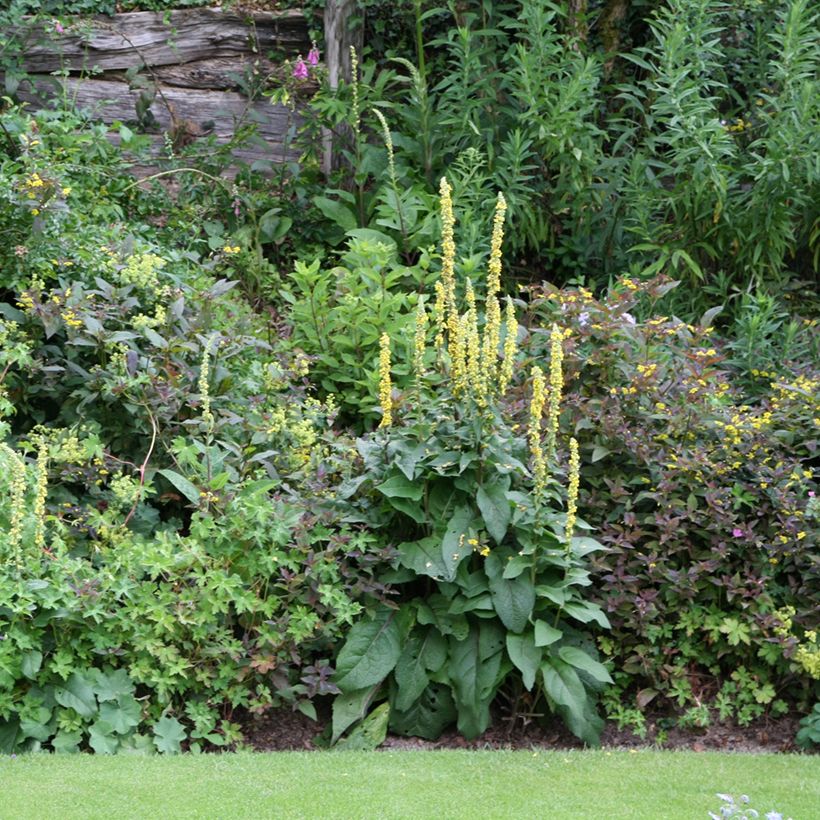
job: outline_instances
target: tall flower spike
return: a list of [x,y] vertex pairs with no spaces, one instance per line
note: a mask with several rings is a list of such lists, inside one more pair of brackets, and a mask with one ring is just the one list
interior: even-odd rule
[[7,474],[10,478],[8,490],[10,495],[10,525],[7,535],[7,542],[11,551],[11,555],[7,556],[19,571],[21,567],[20,545],[22,540],[26,511],[26,469],[25,464],[18,454],[4,443],[0,443],[0,448],[6,457],[8,465]]
[[546,463],[541,443],[541,423],[545,400],[545,384],[542,369],[534,365],[531,372],[533,382],[528,435],[533,465],[534,487],[534,495],[537,505],[540,505],[546,485]]
[[424,375],[424,356],[426,348],[426,343],[428,319],[425,309],[424,302],[421,298],[417,307],[415,328],[413,361],[416,377],[419,381]]
[[390,338],[387,333],[383,333],[380,338],[379,373],[379,400],[382,412],[382,417],[379,428],[389,428],[393,422],[392,411],[393,407],[392,398],[391,365]]
[[433,309],[434,320],[436,329],[436,335],[435,344],[437,349],[441,349],[444,344],[444,335],[447,328],[447,301],[445,288],[440,279],[435,282],[435,290],[436,298]]
[[373,107],[372,111],[379,121],[382,129],[382,135],[388,155],[388,170],[391,184],[396,191],[398,197],[398,186],[395,168],[394,153],[394,147],[392,138],[386,118],[379,109]]
[[360,136],[361,126],[359,104],[358,69],[358,56],[355,46],[350,46],[351,69],[352,99],[353,127],[357,140]]
[[457,398],[467,391],[468,384],[467,377],[467,341],[469,332],[467,315],[463,317],[456,317],[455,324],[455,331],[450,333],[450,357],[451,361],[450,370],[453,391]]
[[487,297],[497,295],[500,290],[500,279],[502,263],[502,249],[504,221],[507,208],[507,204],[503,194],[499,191],[497,199],[493,225],[490,256],[488,264],[487,289]]
[[506,336],[504,343],[504,353],[499,378],[499,392],[504,395],[513,375],[515,358],[517,351],[517,341],[518,325],[512,300],[509,296],[506,303],[505,323]]
[[440,214],[442,229],[442,256],[441,281],[444,288],[448,319],[448,326],[451,336],[455,331],[459,320],[456,302],[455,271],[455,251],[454,228],[455,222],[451,192],[451,188],[445,177],[442,177],[440,184]]
[[565,535],[565,540],[569,548],[577,519],[577,504],[579,492],[580,468],[580,461],[578,444],[575,438],[571,438],[569,444],[570,452],[567,497],[567,509]]
[[45,525],[46,505],[48,486],[48,462],[49,456],[48,445],[44,439],[39,442],[36,466],[36,492],[33,513],[35,521],[35,532],[34,541],[35,547],[41,549],[45,548]]
[[563,360],[563,332],[557,325],[553,323],[550,339],[550,387],[546,441],[547,458],[553,459],[555,454],[556,440],[559,424],[560,408],[562,396],[563,382],[562,364]]
[[202,410],[202,420],[209,429],[213,427],[214,419],[211,409],[210,384],[210,359],[212,343],[215,341],[213,336],[207,340],[203,349],[198,382],[198,388]]
[[478,319],[475,295],[471,281],[467,279],[465,296],[468,308],[466,316],[466,326],[467,378],[475,399],[480,406],[484,406],[486,402],[485,390],[482,377],[481,354],[481,347],[478,326]]

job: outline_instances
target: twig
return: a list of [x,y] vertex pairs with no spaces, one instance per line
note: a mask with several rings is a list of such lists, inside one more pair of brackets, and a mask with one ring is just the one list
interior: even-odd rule
[[143,462],[139,469],[140,477],[140,482],[139,493],[131,509],[125,519],[124,524],[126,526],[134,514],[138,505],[142,499],[142,493],[145,481],[145,473],[151,456],[155,446],[158,430],[157,424],[152,414],[148,411],[152,429],[152,436],[150,446]]

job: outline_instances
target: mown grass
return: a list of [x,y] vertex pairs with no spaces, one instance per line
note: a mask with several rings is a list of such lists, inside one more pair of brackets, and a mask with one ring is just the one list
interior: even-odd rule
[[289,753],[159,757],[46,756],[0,757],[0,817],[5,818],[277,818],[650,818],[705,818],[720,805],[715,792],[748,793],[762,816],[773,808],[797,820],[820,817],[820,757],[672,752],[543,752],[395,751],[391,752]]

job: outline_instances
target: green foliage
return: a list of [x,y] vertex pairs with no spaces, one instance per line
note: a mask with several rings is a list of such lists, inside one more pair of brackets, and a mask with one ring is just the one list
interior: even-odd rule
[[[558,291],[550,287],[533,289],[531,354],[543,355],[547,344],[536,325],[560,319],[572,330],[565,418],[574,427],[585,457],[582,478],[589,491],[579,510],[609,549],[593,558],[596,598],[612,619],[612,635],[599,639],[601,648],[623,674],[607,705],[613,717],[641,728],[627,699],[629,689],[637,709],[674,703],[676,708],[705,707],[689,719],[708,720],[711,708],[719,719],[746,723],[758,716],[784,710],[782,696],[803,705],[815,691],[809,670],[812,646],[783,626],[787,606],[805,631],[816,628],[817,600],[816,527],[812,521],[811,503],[816,484],[818,360],[816,322],[796,316],[784,334],[780,309],[767,297],[747,297],[729,342],[722,340],[712,325],[715,309],[694,326],[656,312],[676,284],[659,279],[641,286],[627,277],[615,284],[607,298],[597,301],[588,290]],[[807,665],[794,662],[799,651]]]
[[[166,752],[234,744],[240,739],[239,714],[285,703],[310,711],[309,698],[336,690],[328,680],[334,645],[361,609],[364,597],[381,595],[371,570],[382,554],[373,536],[320,511],[337,467],[321,466],[328,455],[330,409],[305,394],[305,358],[271,350],[261,325],[223,277],[225,260],[166,246],[146,224],[131,232],[122,217],[137,195],[113,180],[114,193],[89,187],[112,178],[118,164],[106,162],[110,150],[96,131],[71,135],[68,120],[57,118],[40,127],[18,116],[7,121],[21,152],[1,159],[2,193],[13,207],[2,210],[3,229],[13,242],[2,249],[5,276],[0,304],[0,420],[4,441],[0,456],[0,633],[0,733],[8,749]],[[66,161],[85,149],[87,165]]]
[[[403,266],[397,260],[395,242],[379,232],[353,229],[349,247],[336,267],[324,268],[318,259],[309,264],[298,262],[281,295],[290,307],[289,318],[293,328],[291,343],[311,358],[311,373],[316,384],[327,394],[333,396],[345,420],[358,429],[369,426],[377,417],[377,374],[373,367],[378,351],[380,334],[386,331],[395,338],[404,338],[410,346],[416,297],[411,291],[422,288],[431,279],[427,254],[414,267]],[[410,384],[408,368],[397,370],[397,385],[404,387]]]
[[[597,745],[602,725],[595,708],[597,693],[611,679],[589,636],[591,622],[607,629],[607,617],[584,593],[590,582],[585,556],[601,547],[593,538],[567,536],[568,513],[561,510],[561,464],[550,463],[550,478],[534,480],[526,441],[527,422],[519,403],[506,403],[492,376],[479,387],[479,368],[495,375],[499,351],[487,352],[481,364],[470,358],[466,385],[458,378],[457,344],[425,352],[415,348],[403,361],[430,362],[431,374],[416,369],[404,408],[394,407],[389,418],[383,402],[393,398],[381,369],[380,396],[384,416],[380,430],[358,440],[360,478],[341,489],[341,499],[355,516],[398,541],[393,567],[380,576],[397,592],[397,602],[372,608],[369,617],[354,624],[337,659],[335,682],[342,693],[334,702],[333,741],[366,712],[371,701],[388,696],[393,731],[435,738],[452,719],[466,738],[478,737],[490,724],[492,704],[501,687],[516,679],[551,707],[586,744]],[[529,431],[540,438],[540,415]],[[470,309],[462,321],[480,323]]]
[[820,746],[820,703],[816,703],[811,713],[805,716],[800,723],[801,727],[797,735],[796,741],[799,746],[806,749],[810,749],[814,746]]

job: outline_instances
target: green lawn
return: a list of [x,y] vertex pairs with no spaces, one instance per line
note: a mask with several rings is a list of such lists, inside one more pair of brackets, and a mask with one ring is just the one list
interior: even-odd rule
[[383,752],[293,753],[160,757],[45,756],[0,757],[0,818],[263,818],[568,818],[645,818],[655,820],[705,818],[721,804],[714,792],[749,793],[762,816],[774,808],[797,820],[820,818],[820,757],[668,752],[423,752]]

